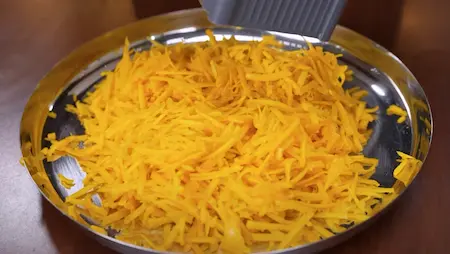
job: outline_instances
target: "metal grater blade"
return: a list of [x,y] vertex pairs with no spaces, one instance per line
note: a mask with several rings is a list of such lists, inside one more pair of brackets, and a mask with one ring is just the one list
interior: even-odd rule
[[257,29],[268,30],[314,37],[324,41],[329,39],[346,4],[346,0],[201,0],[201,4],[206,11],[211,22],[220,25],[229,25]]

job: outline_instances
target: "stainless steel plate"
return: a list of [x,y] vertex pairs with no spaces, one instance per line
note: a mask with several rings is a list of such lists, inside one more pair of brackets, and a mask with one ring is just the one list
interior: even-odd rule
[[[121,56],[121,50],[125,37],[129,38],[135,50],[145,50],[152,46],[147,37],[165,44],[172,44],[180,42],[191,43],[208,40],[204,28],[212,28],[217,39],[235,36],[239,41],[258,40],[265,34],[273,34],[284,43],[286,50],[305,47],[306,41],[323,46],[325,50],[343,55],[341,62],[349,66],[354,72],[354,80],[345,84],[346,88],[358,86],[368,91],[369,95],[365,98],[369,106],[379,106],[378,119],[372,123],[373,135],[364,150],[366,156],[379,158],[379,165],[373,177],[383,186],[392,186],[395,180],[392,174],[395,167],[398,149],[423,161],[428,153],[432,132],[432,121],[430,108],[424,92],[415,78],[399,59],[382,47],[368,39],[346,28],[338,26],[329,42],[322,42],[312,38],[266,31],[239,29],[231,27],[216,27],[208,22],[205,14],[199,8],[153,17],[118,29],[102,36],[82,46],[56,65],[50,73],[41,81],[27,104],[23,115],[21,127],[21,143],[24,156],[33,156],[44,147],[50,145],[42,138],[54,131],[59,139],[69,135],[83,133],[83,128],[77,118],[64,110],[66,104],[73,103],[73,95],[81,98],[101,80],[100,72],[114,69]],[[75,160],[68,156],[51,163],[35,159],[27,160],[27,167],[35,180],[40,176],[39,187],[44,196],[66,215],[66,206],[62,201],[70,194],[83,187],[82,181],[84,174]],[[321,250],[342,241],[373,221],[373,218],[366,222],[351,228],[345,232],[321,241],[281,251],[308,253]],[[114,232],[110,232],[110,237],[97,234],[86,227],[82,226],[96,236],[98,240],[112,248],[124,253],[160,253],[155,251],[124,243],[113,238]],[[396,116],[386,116],[385,111],[390,104],[396,104],[406,109],[408,113],[408,119],[402,124],[396,124]],[[76,185],[70,191],[64,188],[56,178],[59,173],[76,180]],[[51,110],[57,114],[57,119],[48,118],[47,114]]]

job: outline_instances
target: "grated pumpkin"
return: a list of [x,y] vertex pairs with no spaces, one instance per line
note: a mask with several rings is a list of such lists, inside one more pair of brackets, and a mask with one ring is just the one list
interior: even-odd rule
[[[47,135],[52,145],[41,152],[49,162],[64,156],[74,156],[86,173],[84,187],[65,199],[69,215],[80,221],[80,214],[88,216],[96,225],[90,226],[94,231],[106,234],[105,228],[120,232],[115,238],[134,244],[160,250],[200,253],[243,253],[287,248],[316,241],[346,230],[350,226],[367,220],[398,194],[393,188],[384,188],[371,178],[379,160],[362,156],[362,149],[372,134],[367,124],[375,120],[377,108],[369,108],[361,99],[367,92],[356,89],[344,90],[342,84],[352,75],[347,66],[338,64],[337,56],[318,47],[283,52],[279,43],[270,36],[259,42],[239,42],[234,39],[217,41],[209,30],[210,42],[169,46],[155,44],[149,51],[129,52],[129,42],[125,42],[122,58],[114,71],[104,73],[104,80],[87,97],[67,106],[67,110],[78,117],[85,129],[85,134],[57,140],[54,133]],[[393,173],[403,184],[408,184],[417,171],[418,160],[400,153],[402,163]],[[101,200],[100,206],[93,200]],[[400,114],[397,110],[388,113]]]

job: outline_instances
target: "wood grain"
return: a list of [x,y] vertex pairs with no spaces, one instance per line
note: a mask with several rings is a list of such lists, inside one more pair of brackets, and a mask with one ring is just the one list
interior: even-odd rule
[[[21,114],[27,99],[42,76],[60,59],[81,44],[107,31],[135,20],[170,11],[198,6],[197,0],[168,0],[162,1],[140,0],[26,0],[10,1],[2,0],[0,4],[0,82],[0,189],[1,198],[0,213],[0,254],[19,253],[108,253],[112,252],[86,236],[81,230],[40,197],[27,171],[18,164],[20,155],[18,134]],[[435,123],[435,133],[431,151],[421,175],[397,205],[372,226],[352,239],[324,253],[448,253],[450,248],[450,221],[448,217],[450,210],[450,186],[447,182],[450,177],[450,170],[446,159],[448,155],[447,145],[450,141],[450,119],[447,109],[450,105],[448,83],[450,51],[450,24],[448,20],[450,1],[436,0],[364,0],[350,0],[342,18],[341,23],[373,39],[391,50],[401,58],[412,71],[424,88],[431,102]]]

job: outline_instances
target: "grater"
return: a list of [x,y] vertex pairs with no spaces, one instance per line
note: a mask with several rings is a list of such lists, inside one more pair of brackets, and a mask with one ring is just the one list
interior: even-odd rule
[[213,23],[219,25],[227,25],[280,32],[295,34],[317,38],[323,41],[328,41],[346,4],[346,0],[199,0],[203,8],[207,13],[209,20]]

